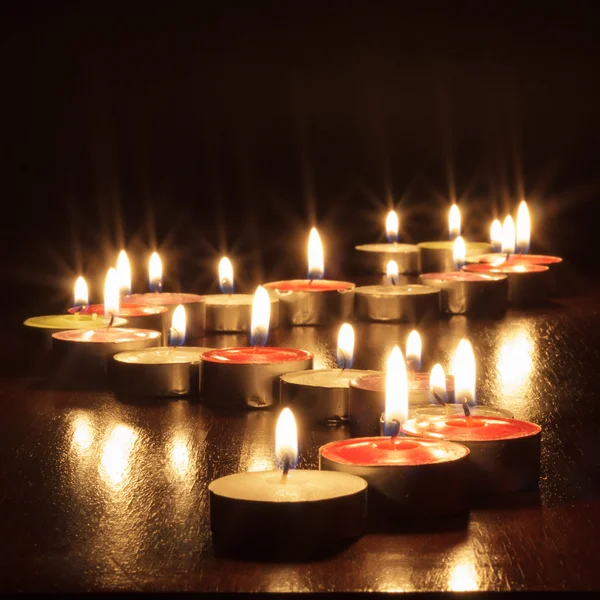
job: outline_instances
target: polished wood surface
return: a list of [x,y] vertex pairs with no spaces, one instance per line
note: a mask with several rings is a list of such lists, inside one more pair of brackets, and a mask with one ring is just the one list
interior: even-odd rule
[[[446,367],[459,340],[466,335],[475,347],[478,371],[478,402],[511,409],[517,416],[543,426],[542,475],[539,494],[514,494],[471,510],[467,524],[450,523],[444,530],[369,533],[334,556],[308,562],[239,561],[215,557],[211,543],[207,484],[216,477],[240,471],[272,468],[276,411],[222,414],[197,402],[181,401],[129,404],[117,400],[111,392],[61,390],[30,372],[23,361],[10,359],[11,346],[5,343],[0,389],[0,591],[175,590],[289,592],[363,591],[582,590],[600,588],[597,562],[600,551],[600,491],[599,487],[600,289],[580,296],[560,299],[538,310],[512,311],[501,321],[477,321],[454,317],[419,327],[424,343],[424,369],[439,361]],[[405,344],[409,325],[356,324],[356,368],[381,369],[393,343]],[[305,328],[273,330],[269,343],[313,350],[317,366],[333,366],[337,328]],[[303,430],[300,438],[301,468],[317,468],[319,445],[349,435],[344,428]],[[220,335],[195,340],[196,345],[222,347],[245,342],[245,335]]]

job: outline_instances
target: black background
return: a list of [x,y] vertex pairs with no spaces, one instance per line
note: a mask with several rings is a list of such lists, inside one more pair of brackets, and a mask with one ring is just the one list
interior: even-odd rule
[[382,239],[385,211],[394,204],[401,214],[403,240],[412,242],[445,237],[449,201],[455,197],[462,209],[466,237],[487,239],[491,219],[515,210],[522,195],[528,199],[534,224],[532,249],[565,255],[572,263],[593,271],[598,233],[600,96],[596,92],[600,57],[594,3],[444,3],[437,6],[399,2],[290,2],[202,3],[192,12],[173,2],[160,9],[141,4],[3,3],[1,11],[2,125],[0,148],[2,171],[2,281],[15,290],[3,298],[26,312],[68,303],[74,277],[82,272],[90,279],[92,300],[102,301],[102,279],[123,245],[134,261],[135,291],[144,291],[149,251],[158,248],[165,263],[165,290],[216,291],[216,262],[224,252],[234,257],[239,291],[271,278],[305,276],[306,238],[310,225],[317,224],[326,246],[326,276],[349,274],[353,244]]

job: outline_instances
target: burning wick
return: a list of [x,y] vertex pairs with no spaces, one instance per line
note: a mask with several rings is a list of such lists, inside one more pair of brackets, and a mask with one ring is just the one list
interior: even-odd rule
[[283,459],[283,471],[281,481],[284,482],[287,480],[288,473],[291,465],[291,461],[290,456],[286,454]]
[[411,376],[415,374],[416,372],[416,361],[413,359],[407,359],[406,363],[410,374]]
[[444,406],[446,406],[446,402],[444,402],[442,398],[434,391],[432,389],[432,394],[438,403]]
[[110,320],[108,324],[107,329],[108,329],[113,325],[115,317],[115,315],[114,313],[110,313]]
[[465,398],[463,401],[463,408],[464,414],[466,418],[468,426],[472,426],[472,418],[470,409],[468,405],[468,400]]
[[400,431],[400,423],[398,419],[393,419],[388,422],[385,419],[385,415],[383,412],[380,419],[380,432],[382,436],[390,436],[390,449],[393,450],[395,449],[395,443],[396,439],[399,435]]

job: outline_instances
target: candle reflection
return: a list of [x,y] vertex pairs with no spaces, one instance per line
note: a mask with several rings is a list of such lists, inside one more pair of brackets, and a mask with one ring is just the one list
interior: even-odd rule
[[190,466],[190,455],[186,436],[177,433],[171,445],[170,456],[170,463],[173,471],[176,476],[181,479],[184,479],[188,473]]
[[452,569],[450,573],[449,590],[457,592],[470,591],[475,591],[478,589],[479,579],[472,559],[459,561]]
[[[513,398],[513,404],[519,401],[524,401],[529,389],[532,369],[536,348],[535,342],[525,327],[521,327],[515,331],[511,331],[502,342],[498,350],[497,359],[497,368],[501,394],[506,398]],[[506,408],[515,408],[510,406],[511,401],[506,401]]]
[[91,446],[94,439],[94,432],[89,417],[83,415],[79,415],[74,419],[73,426],[74,430],[72,440],[73,443],[80,452],[86,452]]
[[121,424],[115,426],[105,443],[100,465],[99,470],[103,479],[113,487],[118,487],[123,484],[128,473],[130,456],[138,437],[138,435],[131,427]]

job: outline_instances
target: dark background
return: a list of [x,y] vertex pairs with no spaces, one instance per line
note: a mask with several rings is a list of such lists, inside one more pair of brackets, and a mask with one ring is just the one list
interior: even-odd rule
[[318,225],[326,246],[326,276],[349,275],[353,244],[382,239],[385,211],[394,204],[401,214],[403,240],[412,242],[445,237],[447,209],[454,198],[462,207],[465,236],[487,239],[491,219],[515,209],[523,194],[528,200],[533,218],[533,249],[564,255],[574,266],[594,271],[598,228],[600,99],[596,92],[600,60],[594,3],[470,3],[429,5],[389,2],[289,2],[201,3],[192,14],[169,2],[161,11],[145,5],[4,2],[1,17],[2,126],[0,144],[2,178],[2,281],[14,291],[2,297],[26,316],[68,303],[75,275],[82,273],[90,279],[92,300],[102,301],[102,279],[123,245],[134,259],[135,291],[145,291],[146,264],[150,251],[158,248],[165,263],[165,289],[216,290],[216,261],[225,252],[235,259],[238,291],[270,278],[304,276],[307,233],[312,224]]

